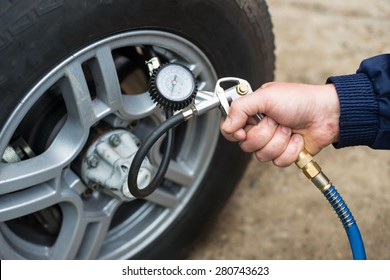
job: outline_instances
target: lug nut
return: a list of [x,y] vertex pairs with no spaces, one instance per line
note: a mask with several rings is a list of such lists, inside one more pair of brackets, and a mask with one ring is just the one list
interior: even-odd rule
[[97,157],[95,155],[91,155],[93,156],[88,157],[87,162],[88,166],[92,168],[98,167],[97,166],[99,161]]
[[118,134],[114,134],[110,136],[109,139],[109,143],[113,146],[118,146],[121,142],[121,140]]

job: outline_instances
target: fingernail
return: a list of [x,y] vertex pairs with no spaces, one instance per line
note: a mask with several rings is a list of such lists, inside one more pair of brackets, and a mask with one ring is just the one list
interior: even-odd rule
[[277,124],[272,118],[268,118],[268,124],[271,126],[276,126]]
[[298,134],[293,134],[292,137],[293,142],[296,143],[300,143],[301,139],[301,136]]
[[243,139],[242,139],[239,137],[238,137],[236,133],[233,133],[232,136],[233,140],[234,138],[235,140],[240,142],[241,143]]
[[232,123],[232,121],[230,117],[228,115],[225,119],[224,123],[223,123],[222,127],[224,130],[228,128]]

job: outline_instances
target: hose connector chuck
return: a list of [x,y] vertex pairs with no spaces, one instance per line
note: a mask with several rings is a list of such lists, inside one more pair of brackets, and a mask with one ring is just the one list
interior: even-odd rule
[[300,168],[307,178],[311,180],[316,187],[321,191],[323,192],[327,190],[331,185],[330,181],[327,177],[322,171],[321,167],[314,160],[311,154],[305,149],[303,149],[300,153],[297,160],[295,162],[299,169]]

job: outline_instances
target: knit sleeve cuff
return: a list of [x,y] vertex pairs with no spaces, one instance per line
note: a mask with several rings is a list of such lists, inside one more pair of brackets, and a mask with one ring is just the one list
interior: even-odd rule
[[378,127],[378,102],[370,81],[364,72],[356,74],[340,76],[336,76],[328,78],[327,83],[333,83],[338,94],[340,105],[340,119],[339,124],[340,128],[339,135],[339,142],[334,144],[334,147],[338,148],[361,145],[371,146],[374,142],[376,138]]

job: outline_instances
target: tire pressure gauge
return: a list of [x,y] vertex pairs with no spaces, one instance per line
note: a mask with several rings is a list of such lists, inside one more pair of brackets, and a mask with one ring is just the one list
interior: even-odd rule
[[197,84],[194,75],[188,68],[183,65],[175,63],[170,63],[162,66],[153,71],[153,73],[149,83],[149,90],[152,100],[165,109],[179,110],[185,108],[192,102],[196,95],[197,89]]

